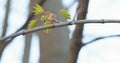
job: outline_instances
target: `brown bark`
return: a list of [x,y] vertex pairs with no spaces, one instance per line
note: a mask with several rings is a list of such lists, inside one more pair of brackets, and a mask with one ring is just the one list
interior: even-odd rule
[[7,43],[3,41],[1,42],[0,43],[0,60],[2,56],[2,54],[5,48],[8,43]]
[[[68,62],[66,63],[76,63],[77,61],[78,56],[79,52],[82,47],[83,44],[82,39],[83,30],[84,24],[77,24],[75,28],[75,32],[74,30],[73,35],[71,41],[70,54],[68,60]],[[77,10],[77,15],[78,13],[77,19],[79,20],[87,18],[86,17],[88,6],[88,4],[89,0],[79,0],[79,4]]]

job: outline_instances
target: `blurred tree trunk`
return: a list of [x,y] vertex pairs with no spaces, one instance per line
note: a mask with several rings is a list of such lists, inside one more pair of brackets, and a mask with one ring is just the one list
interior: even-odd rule
[[[69,38],[69,32],[68,27],[60,27],[62,28],[58,28],[52,29],[53,30],[49,33],[45,33],[44,31],[39,31],[38,33],[40,40],[40,63],[66,63],[67,61],[68,56],[69,52],[70,39]],[[46,0],[46,1],[43,5],[43,7],[44,9],[52,12],[55,13],[58,19],[58,20],[63,21],[67,21],[63,19],[65,18],[60,17],[59,10],[63,8],[62,5],[61,0]],[[41,25],[42,22],[40,21],[38,21],[38,26]],[[39,19],[40,19],[40,17],[36,17]]]
[[[77,26],[76,24],[75,31],[74,30],[73,35],[71,41],[70,54],[68,60],[68,62],[66,63],[77,63],[77,60],[79,52],[82,47],[83,44],[82,39],[83,30],[84,24],[78,24]],[[76,12],[77,12],[77,19],[79,20],[87,18],[86,17],[88,6],[89,0],[79,0],[79,4]]]
[[[4,37],[6,34],[8,24],[8,20],[10,8],[10,1],[12,0],[8,0],[6,4],[6,11],[5,18],[3,23],[3,27],[2,36],[0,37]],[[8,43],[4,42],[6,41],[1,41],[3,42],[0,42],[0,60],[2,55],[2,54],[5,48]]]
[[25,45],[23,58],[23,63],[29,63],[30,50],[31,44],[32,34],[30,33],[31,34],[26,34],[25,39]]
[[[28,34],[26,34],[25,37],[25,44],[23,57],[23,62],[21,63],[29,63],[30,52],[31,44],[32,37],[32,33]],[[31,0],[30,0],[29,7],[29,16],[33,13],[31,12],[32,10],[31,6],[32,7],[33,7],[32,2]],[[28,20],[31,20],[33,18],[28,18]]]
[[[52,32],[48,33],[48,34],[42,31],[37,33],[41,36],[39,36],[41,40],[40,41],[40,51],[41,49],[40,53],[41,51],[40,57],[41,55],[40,60],[41,58],[40,62],[43,63],[66,63],[69,50],[69,43],[70,45],[69,40],[69,31],[67,27],[62,27],[62,29],[60,28],[52,30]],[[64,19],[60,17],[59,10],[63,8],[60,0],[45,0],[47,1],[42,5],[45,10],[50,10],[50,11],[55,13],[57,15],[58,19],[62,21],[62,20],[66,21]],[[40,26],[42,22],[40,22],[40,17],[38,16],[32,15],[32,19],[37,19],[38,21],[38,26]],[[44,2],[42,1],[46,1],[44,0],[33,0],[33,3],[41,3],[40,5]],[[33,4],[30,9],[30,13],[32,9],[33,11]],[[31,18],[27,19],[30,20],[31,20]],[[55,33],[59,33],[60,34],[55,34]],[[46,39],[47,37],[47,41]]]

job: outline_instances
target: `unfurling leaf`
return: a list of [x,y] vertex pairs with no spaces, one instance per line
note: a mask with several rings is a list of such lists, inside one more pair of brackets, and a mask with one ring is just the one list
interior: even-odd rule
[[[42,15],[40,19],[44,22],[44,25],[48,25],[52,24],[56,22],[55,17],[56,17],[55,14],[48,11],[44,13],[46,14],[44,15]],[[52,29],[48,28],[46,29],[45,30],[46,34],[47,33],[51,31],[51,30]]]
[[[49,21],[47,21],[43,24],[46,25],[48,25],[53,24]],[[44,32],[48,33],[52,30],[49,28],[48,28],[44,30],[46,31]]]
[[65,9],[61,9],[60,12],[63,17],[67,19],[71,19],[70,16],[71,15],[67,12],[69,11]]
[[55,14],[48,11],[44,13],[46,14],[41,16],[41,20],[45,22],[48,21],[52,22],[51,23],[51,24],[55,23],[55,16],[56,18]]
[[37,22],[36,20],[31,20],[28,25],[28,29],[31,29],[35,27]]
[[43,15],[40,17],[41,21],[45,22],[46,20],[47,22],[47,16]]
[[40,14],[44,12],[43,8],[39,5],[37,4],[35,4],[34,9],[34,11],[33,11],[35,15],[36,15]]

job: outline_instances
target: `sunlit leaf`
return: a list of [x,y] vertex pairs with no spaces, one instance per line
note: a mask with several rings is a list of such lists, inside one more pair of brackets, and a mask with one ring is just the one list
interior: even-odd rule
[[37,22],[36,20],[31,20],[28,25],[28,29],[31,29],[35,27]]
[[43,8],[39,5],[37,4],[35,4],[34,9],[34,11],[33,11],[35,15],[36,15],[40,14],[44,12]]
[[61,9],[60,12],[63,17],[67,19],[71,19],[70,16],[71,15],[67,12],[69,11],[65,9]]

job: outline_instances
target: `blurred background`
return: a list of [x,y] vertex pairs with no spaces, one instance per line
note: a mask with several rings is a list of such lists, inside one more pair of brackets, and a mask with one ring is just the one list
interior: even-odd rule
[[[120,63],[120,59],[119,61],[120,55],[120,32],[120,28],[119,30],[120,24],[118,23],[119,24],[109,23],[105,24],[85,24],[83,34],[83,41],[84,43],[93,42],[85,46],[80,50],[79,55],[77,62],[78,63]],[[56,43],[52,43],[52,40],[52,39],[48,37],[46,38],[37,36],[39,35],[35,33],[32,34],[27,36],[31,36],[31,40],[27,42],[26,41],[26,36],[21,36],[23,35],[18,36],[11,41],[5,48],[0,59],[0,63],[38,63],[40,58],[40,46],[39,40],[44,41],[45,38],[47,40],[51,39],[51,41],[48,43],[50,44],[43,47],[46,47],[46,50],[44,48],[45,51],[49,50],[53,50],[48,48],[48,46],[52,44],[53,45]],[[28,17],[30,13],[30,7],[34,7],[30,5],[31,0],[0,0],[0,24],[1,22],[0,29],[0,37],[8,36],[9,35],[16,32],[18,29],[22,27],[28,18]],[[120,19],[120,0],[90,0],[89,3],[88,10],[87,19]],[[46,3],[42,5],[44,6],[42,7],[46,9],[46,10],[50,10],[49,9],[55,13],[62,8],[67,8],[72,17],[72,19],[67,21],[71,21],[73,18],[78,4],[78,0],[46,0]],[[61,48],[58,47],[59,52],[63,51],[60,49],[65,49],[65,52],[63,53],[67,53],[68,51],[69,42],[63,43],[61,39],[63,39],[65,42],[68,38],[68,41],[70,41],[70,39],[74,30],[75,26],[73,24],[72,26],[68,26],[68,31],[65,31],[63,30],[59,33],[64,34],[63,32],[64,32],[69,35],[67,37],[67,35],[59,40],[55,39],[58,41],[60,41],[64,44],[57,43]],[[48,35],[52,36],[53,38],[57,37],[53,35],[48,33]],[[57,33],[53,32],[52,31],[50,32],[55,34]],[[97,38],[100,38],[96,40],[93,40]],[[65,62],[61,62],[59,63],[63,63]],[[0,47],[1,49],[1,44]],[[36,0],[35,2],[37,2]],[[58,8],[57,6],[58,4]],[[57,15],[59,16],[59,14]],[[57,18],[59,19],[61,18]],[[60,30],[59,28],[58,30]],[[28,39],[30,39],[29,37]],[[59,54],[61,54],[60,52]],[[56,55],[58,55],[57,53]],[[54,29],[53,30],[54,32]]]

